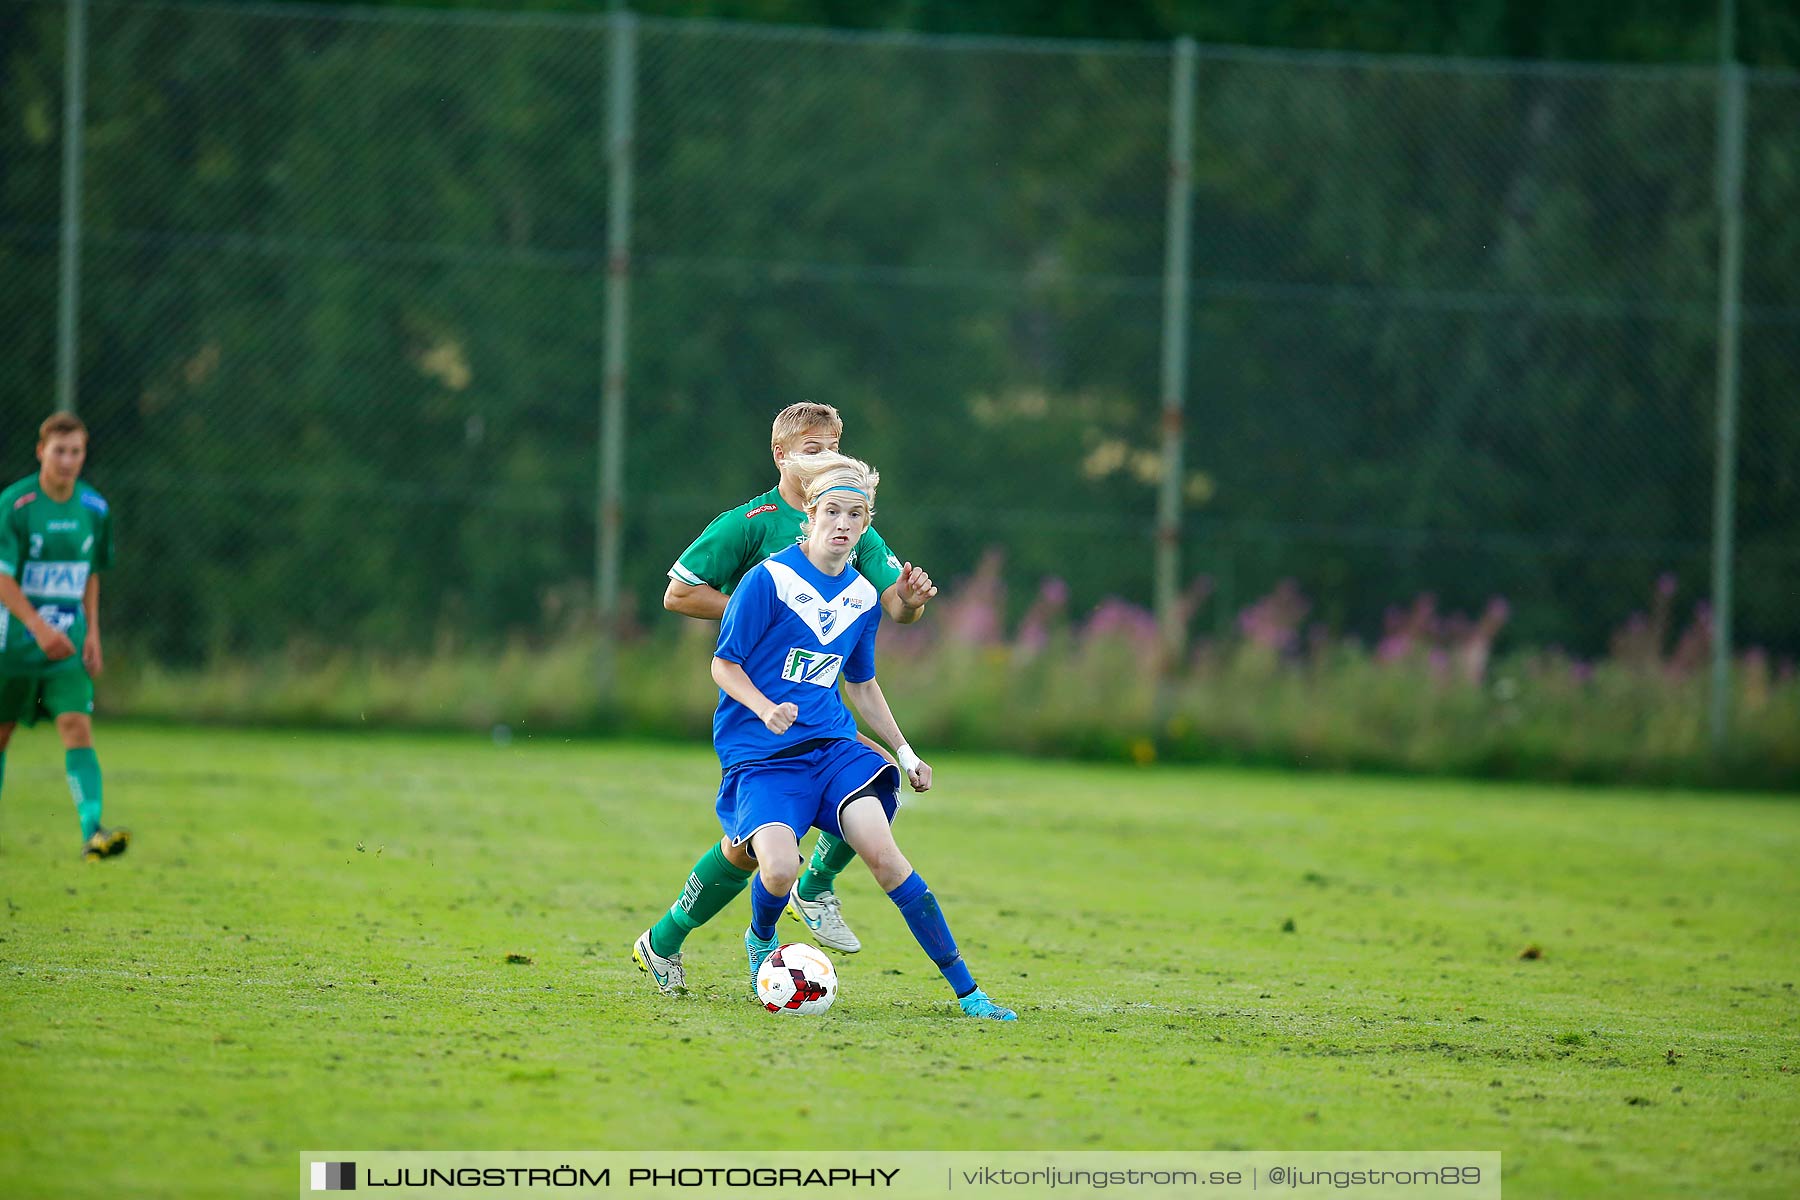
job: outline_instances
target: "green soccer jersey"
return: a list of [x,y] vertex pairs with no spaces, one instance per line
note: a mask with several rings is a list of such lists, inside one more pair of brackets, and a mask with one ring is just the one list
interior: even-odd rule
[[[801,541],[805,514],[791,505],[780,495],[779,486],[717,516],[679,557],[667,575],[690,586],[710,585],[728,596],[748,572],[772,554]],[[881,594],[898,580],[902,564],[871,525],[856,543],[849,561]]]
[[[91,487],[78,481],[68,500],[59,503],[45,494],[34,474],[0,492],[0,571],[16,579],[29,602],[51,626],[64,632],[74,644],[78,657],[88,629],[83,599],[90,574],[110,567],[112,555],[112,521],[107,502]],[[50,664],[27,628],[0,605],[0,674],[11,675],[43,669]]]

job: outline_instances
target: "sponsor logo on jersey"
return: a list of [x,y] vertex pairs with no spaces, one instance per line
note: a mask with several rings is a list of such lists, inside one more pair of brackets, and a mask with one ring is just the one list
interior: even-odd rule
[[44,605],[37,609],[38,616],[49,626],[59,632],[67,634],[73,627],[78,615],[76,609],[54,605]]
[[890,553],[887,557],[887,563],[890,568],[895,570],[899,570],[901,566],[900,560],[894,554]]
[[843,661],[842,656],[794,646],[790,651],[783,665],[782,677],[787,680],[807,683],[826,688],[834,687]]
[[810,593],[802,592],[794,597],[795,603],[802,604],[808,604],[812,602],[814,598]]
[[82,504],[99,513],[106,513],[109,507],[107,502],[99,494],[92,492],[82,492],[80,499]]
[[48,562],[27,562],[19,583],[27,594],[42,598],[78,600],[82,598],[90,570],[90,564],[83,562]]
[[15,510],[21,508],[37,499],[39,495],[35,492],[28,492],[16,499],[13,506]]
[[842,601],[846,608],[853,610],[861,610],[864,606],[863,601],[859,598],[852,596],[845,596]]
[[46,523],[45,529],[49,532],[73,532],[79,528],[79,522],[70,519],[52,520]]
[[744,514],[746,519],[750,519],[766,513],[778,511],[779,506],[772,503],[763,505],[749,511]]

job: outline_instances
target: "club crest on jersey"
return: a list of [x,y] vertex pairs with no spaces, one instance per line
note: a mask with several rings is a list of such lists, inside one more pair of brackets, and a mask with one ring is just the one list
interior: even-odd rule
[[843,661],[842,656],[794,646],[790,651],[783,664],[782,677],[787,680],[806,683],[827,688],[834,687]]
[[[867,580],[859,576],[849,581],[839,595],[829,598],[820,594],[819,584],[803,579],[792,567],[775,559],[766,559],[759,567],[773,577],[776,602],[809,628],[822,646],[842,637],[854,643],[858,628],[878,599],[878,594]],[[860,607],[850,604],[851,600],[860,601]]]

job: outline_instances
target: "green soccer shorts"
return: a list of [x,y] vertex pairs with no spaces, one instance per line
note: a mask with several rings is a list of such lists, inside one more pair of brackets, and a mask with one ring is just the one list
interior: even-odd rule
[[67,665],[60,665],[45,671],[20,675],[0,676],[0,724],[16,723],[31,726],[42,716],[56,717],[64,713],[92,714],[94,694],[93,682],[78,659]]

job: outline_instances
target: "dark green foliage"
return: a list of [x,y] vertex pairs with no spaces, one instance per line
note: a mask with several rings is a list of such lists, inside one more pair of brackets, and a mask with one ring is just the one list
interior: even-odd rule
[[[163,661],[353,645],[416,652],[556,633],[591,610],[607,205],[604,104],[609,37],[594,5],[533,5],[524,16],[100,4],[94,9],[85,180],[80,408],[96,429],[91,478],[119,506],[122,538],[113,609]],[[1004,546],[1014,615],[1043,576],[1066,576],[1077,611],[1110,594],[1149,598],[1162,303],[1169,37],[1332,50],[1705,62],[1713,7],[1451,5],[912,4],[645,5],[639,60],[624,577],[638,613],[653,614],[667,564],[710,515],[768,484],[767,418],[795,398],[838,403],[850,421],[846,447],[882,467],[888,541],[951,585],[990,547]],[[1262,56],[1209,48],[1199,69],[1185,564],[1215,577],[1218,621],[1291,575],[1318,601],[1314,620],[1374,637],[1386,606],[1428,589],[1463,610],[1506,595],[1513,643],[1559,642],[1588,655],[1660,571],[1675,570],[1691,593],[1704,578],[1709,532],[1716,281],[1713,75]],[[1739,634],[1800,648],[1795,328],[1800,258],[1793,80],[1766,75],[1750,84]],[[33,2],[0,10],[0,307],[11,341],[0,367],[0,422],[8,471],[29,470],[27,436],[53,396],[63,8]],[[666,21],[673,13],[870,28],[1138,39],[1087,53]],[[1774,5],[1745,4],[1742,45],[1750,62],[1779,62],[1791,31]]]

